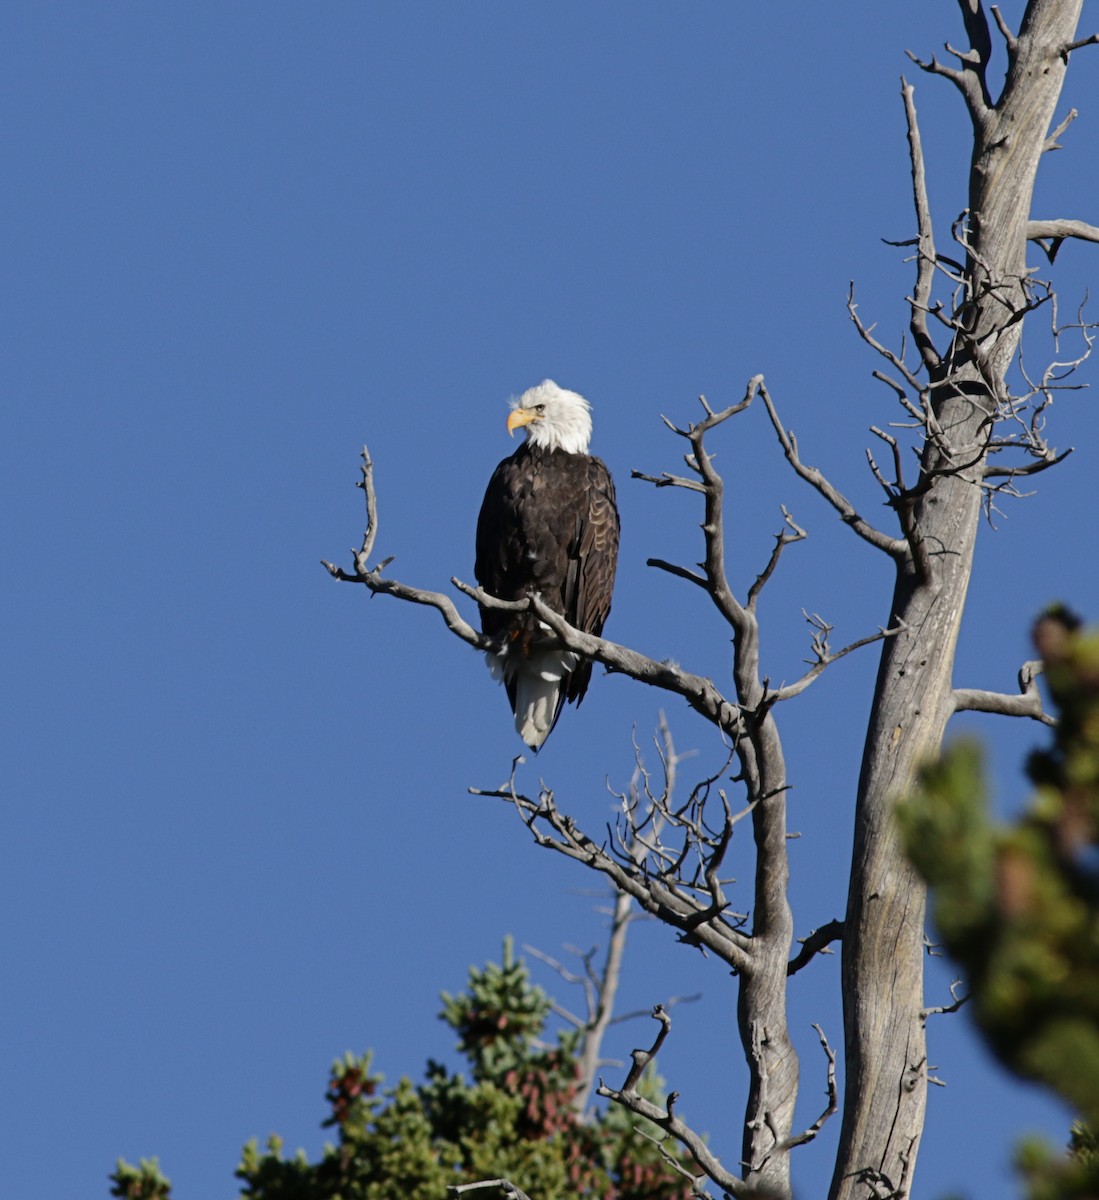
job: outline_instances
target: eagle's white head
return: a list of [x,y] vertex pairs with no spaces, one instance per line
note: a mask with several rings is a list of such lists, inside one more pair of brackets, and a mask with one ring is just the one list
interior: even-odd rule
[[551,380],[546,380],[513,400],[507,422],[508,431],[513,435],[516,428],[525,427],[528,441],[540,448],[550,450],[558,449],[571,454],[587,454],[592,431],[592,423],[589,402],[577,393],[563,389]]

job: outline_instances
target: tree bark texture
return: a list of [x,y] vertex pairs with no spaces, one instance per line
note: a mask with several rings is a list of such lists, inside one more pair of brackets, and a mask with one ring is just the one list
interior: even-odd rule
[[1031,0],[1018,35],[1006,38],[1009,61],[1003,92],[995,102],[988,95],[983,68],[989,53],[985,17],[974,1],[960,0],[975,58],[961,69],[921,66],[952,78],[965,98],[974,127],[964,296],[948,352],[929,370],[935,433],[926,429],[919,483],[897,502],[907,507],[909,551],[899,563],[889,623],[905,629],[884,642],[858,788],[851,876],[843,946],[846,1082],[841,1141],[830,1195],[834,1200],[907,1194],[922,1132],[926,1099],[926,1053],[923,1020],[924,889],[900,848],[891,817],[894,802],[912,791],[920,764],[937,755],[953,705],[952,671],[982,505],[981,483],[999,403],[1007,394],[1006,374],[1016,354],[1027,302],[1025,289],[1027,228],[1036,171],[1049,134],[1083,0]]
[[786,1143],[791,1136],[798,1090],[799,1063],[789,1036],[787,1017],[787,968],[793,936],[793,920],[787,896],[789,869],[786,844],[785,777],[784,757],[774,720],[768,713],[750,740],[755,760],[750,775],[756,776],[759,799],[752,815],[757,858],[751,964],[741,977],[738,995],[738,1027],[749,1071],[750,1084],[744,1123],[742,1158],[745,1183],[769,1195],[790,1195],[790,1156]]

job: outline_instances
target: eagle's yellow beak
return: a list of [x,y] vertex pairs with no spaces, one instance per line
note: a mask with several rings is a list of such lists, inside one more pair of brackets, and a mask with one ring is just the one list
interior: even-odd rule
[[515,430],[528,425],[542,418],[536,410],[528,408],[514,408],[509,413],[506,425],[509,435],[514,436]]

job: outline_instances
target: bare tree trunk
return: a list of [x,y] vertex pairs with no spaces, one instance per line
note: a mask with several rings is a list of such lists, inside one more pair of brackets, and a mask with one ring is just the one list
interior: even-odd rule
[[[789,1036],[787,1017],[787,968],[793,936],[793,919],[787,897],[789,870],[786,842],[785,777],[784,755],[773,718],[768,714],[750,738],[758,779],[757,804],[752,815],[756,856],[755,894],[751,965],[742,975],[738,995],[738,1024],[750,1080],[744,1123],[742,1161],[745,1182],[767,1195],[790,1196],[790,1148],[785,1144],[791,1136],[799,1081],[799,1062]],[[757,702],[763,692],[757,681],[753,682]]]
[[[988,455],[995,447],[995,420],[1005,415],[1006,375],[1018,346],[1024,314],[1034,306],[1027,289],[1025,255],[1034,180],[1058,100],[1083,0],[1031,0],[1017,38],[1002,26],[1010,62],[1001,98],[992,102],[984,79],[991,38],[978,0],[960,0],[971,42],[971,57],[956,68],[932,62],[924,68],[952,79],[965,98],[974,126],[964,299],[953,315],[950,352],[940,359],[926,340],[926,303],[935,262],[928,214],[921,212],[920,274],[929,287],[913,306],[913,333],[933,382],[920,481],[897,501],[910,549],[898,568],[890,625],[905,624],[904,632],[884,642],[859,785],[843,962],[847,1072],[841,1141],[831,1192],[833,1198],[907,1193],[922,1131],[926,1098],[926,1055],[923,1017],[924,889],[898,844],[890,812],[896,799],[911,791],[920,763],[938,754],[947,721],[955,710],[952,677],[957,637],[971,571]],[[910,130],[919,140],[910,103]]]

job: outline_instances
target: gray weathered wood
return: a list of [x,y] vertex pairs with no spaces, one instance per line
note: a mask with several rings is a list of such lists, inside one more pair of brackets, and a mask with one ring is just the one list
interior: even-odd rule
[[980,4],[960,0],[978,62],[963,69],[925,65],[957,83],[972,116],[974,136],[970,186],[969,248],[965,276],[971,306],[938,370],[931,409],[954,455],[951,463],[931,436],[924,445],[921,482],[912,490],[910,548],[899,565],[889,622],[906,628],[884,643],[858,790],[853,855],[843,951],[846,1052],[846,1086],[841,1141],[831,1192],[833,1199],[907,1193],[922,1134],[926,1093],[926,1056],[923,1020],[924,889],[899,847],[890,816],[895,799],[911,791],[920,763],[938,753],[953,702],[953,663],[981,513],[981,479],[986,462],[989,425],[1018,345],[1025,305],[1026,247],[1035,174],[1051,127],[1081,9],[1081,0],[1031,0],[1018,35],[1009,42],[1009,68],[1001,96],[992,102],[983,76],[988,44]]

